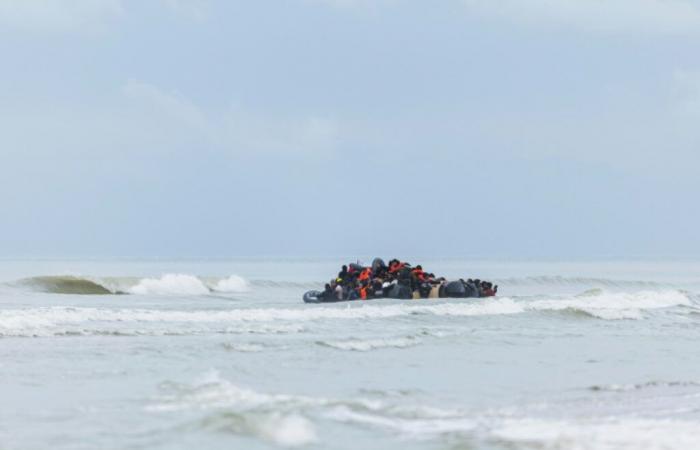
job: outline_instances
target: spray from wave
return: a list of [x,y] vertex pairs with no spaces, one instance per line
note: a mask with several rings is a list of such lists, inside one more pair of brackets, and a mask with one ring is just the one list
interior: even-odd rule
[[129,289],[129,293],[140,295],[201,295],[208,294],[210,290],[200,279],[192,275],[174,274],[167,274],[159,278],[147,278],[142,280],[135,286]]
[[233,275],[228,278],[224,279],[217,282],[214,288],[215,291],[220,292],[235,293],[246,292],[250,290],[249,283],[245,279],[237,275]]

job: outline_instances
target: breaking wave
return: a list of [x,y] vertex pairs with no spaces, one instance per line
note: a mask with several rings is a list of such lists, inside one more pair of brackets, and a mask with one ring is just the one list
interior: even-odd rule
[[649,382],[633,384],[620,384],[598,385],[590,386],[588,389],[592,391],[601,392],[625,392],[641,390],[645,389],[662,388],[696,387],[700,387],[700,381],[649,381]]
[[233,275],[228,278],[224,279],[217,282],[214,288],[215,291],[220,292],[228,292],[235,293],[246,292],[250,290],[249,282],[242,277],[235,275]]
[[[261,439],[289,446],[303,445],[315,441],[315,433],[307,418],[312,416],[342,422],[351,421],[364,426],[362,419],[347,419],[351,415],[358,417],[371,417],[379,421],[401,420],[408,421],[455,419],[460,418],[461,412],[423,406],[407,405],[398,405],[386,400],[392,397],[383,395],[381,399],[360,397],[346,398],[331,398],[289,394],[270,394],[258,392],[249,388],[239,386],[221,377],[218,371],[211,370],[192,384],[185,384],[166,382],[161,385],[161,393],[147,409],[156,413],[171,413],[186,410],[204,411],[209,413],[198,424],[205,429],[226,430],[239,434],[252,435]],[[276,420],[281,418],[292,418],[293,427],[288,427],[283,436],[271,436],[262,430],[243,425],[254,419],[264,423],[271,419]]]
[[[204,430],[223,431],[252,437],[284,446],[302,446],[318,441],[313,423],[327,421],[370,429],[407,439],[434,440],[453,448],[520,448],[557,449],[561,448],[626,449],[697,448],[700,444],[700,427],[697,421],[678,416],[661,419],[641,416],[637,410],[630,414],[588,417],[533,417],[528,405],[486,411],[458,408],[442,405],[438,407],[426,405],[424,400],[412,396],[372,395],[367,390],[351,397],[339,398],[286,394],[269,394],[242,387],[222,378],[217,371],[210,371],[193,384],[163,383],[159,394],[146,409],[154,413],[167,414],[183,411],[199,412],[204,418],[195,420],[194,425]],[[544,407],[540,404],[536,409],[541,411]]]
[[174,274],[167,274],[159,278],[147,278],[142,280],[136,285],[130,288],[128,292],[133,294],[142,295],[203,295],[212,291],[198,278],[190,275]]
[[595,288],[573,297],[532,301],[527,304],[528,309],[538,311],[559,311],[581,313],[596,318],[607,320],[638,320],[644,317],[644,311],[680,306],[689,306],[693,304],[688,294],[684,292],[675,290],[659,291],[645,291],[633,293],[609,293]]
[[285,447],[300,447],[317,442],[317,435],[315,427],[309,419],[297,414],[283,414],[274,412],[256,413],[223,412],[218,414],[213,414],[201,420],[199,425],[204,429],[241,435],[255,437],[274,444]]
[[497,279],[497,284],[512,286],[585,286],[607,288],[621,288],[650,289],[669,288],[673,286],[664,283],[660,283],[652,281],[615,279],[588,277],[545,276],[531,276],[529,277],[517,277]]
[[317,320],[332,319],[377,319],[416,315],[459,316],[473,316],[493,314],[513,314],[524,310],[511,300],[505,299],[484,303],[460,303],[423,306],[408,304],[377,306],[363,305],[343,308],[333,307],[309,308],[259,308],[220,310],[194,310],[118,309],[82,307],[48,307],[0,310],[0,335],[11,336],[47,336],[68,330],[80,333],[97,328],[104,330],[123,330],[141,326],[147,334],[164,330],[173,330],[178,333],[193,329],[207,331],[234,332],[244,325],[257,324],[261,332],[271,332],[284,326],[293,328],[292,332],[304,331],[300,323]]
[[103,282],[95,280],[73,276],[43,276],[24,279],[14,283],[15,285],[43,292],[61,294],[94,295],[105,295],[126,293],[106,286]]
[[94,295],[113,295],[122,294],[145,295],[205,295],[216,292],[225,293],[241,293],[250,291],[250,282],[237,275],[232,275],[226,278],[206,278],[185,274],[165,274],[160,277],[154,278],[122,277],[107,277],[103,278],[74,276],[42,276],[23,279],[13,283],[11,285],[36,291],[55,294]]
[[[683,305],[683,313],[692,313],[698,309],[687,293],[679,291],[660,292],[620,293],[588,293],[578,296],[548,299],[524,299],[508,298],[450,301],[407,302],[384,304],[367,304],[370,302],[355,302],[344,305],[316,306],[300,305],[294,308],[248,308],[199,310],[169,310],[130,308],[124,309],[85,307],[63,307],[59,306],[0,310],[0,336],[41,336],[83,334],[124,334],[128,335],[149,334],[246,333],[298,333],[304,331],[304,323],[325,320],[377,320],[405,317],[437,316],[442,318],[511,315],[547,312],[573,312],[602,320],[639,320],[656,310]],[[361,351],[379,347],[408,345],[408,341],[327,341],[323,345],[341,349]],[[189,278],[177,281],[193,291],[202,287]],[[136,286],[158,287],[157,283]]]
[[604,417],[593,420],[565,420],[530,418],[505,420],[490,432],[490,441],[500,444],[507,448],[523,448],[556,449],[569,448],[584,449],[633,449],[637,450],[686,449],[700,447],[700,427],[697,421],[664,419]]
[[239,387],[223,379],[216,370],[211,370],[190,385],[167,382],[161,385],[162,395],[148,409],[153,412],[164,413],[176,412],[193,408],[200,410],[221,410],[207,415],[202,419],[198,420],[195,425],[201,429],[253,437],[285,447],[296,447],[308,445],[317,440],[316,429],[312,423],[297,406],[308,402],[302,397],[262,394],[249,389]]

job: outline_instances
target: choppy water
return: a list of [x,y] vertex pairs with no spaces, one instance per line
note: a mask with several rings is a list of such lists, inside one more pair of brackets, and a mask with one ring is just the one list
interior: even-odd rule
[[306,305],[301,302],[303,291],[318,287],[339,268],[340,260],[248,260],[224,261],[1,261],[0,271],[0,449],[255,448],[301,447],[349,449],[700,449],[700,263],[598,262],[581,263],[420,260],[428,270],[451,277],[477,277],[498,281],[500,297],[482,300],[370,301],[328,305]]

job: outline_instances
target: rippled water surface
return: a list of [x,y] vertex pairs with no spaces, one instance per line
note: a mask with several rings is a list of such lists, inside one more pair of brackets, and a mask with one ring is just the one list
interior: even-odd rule
[[426,269],[450,277],[478,277],[499,283],[499,297],[481,300],[385,300],[306,306],[300,299],[305,290],[318,288],[337,271],[343,260],[247,260],[221,261],[0,261],[0,449],[252,448],[517,449],[700,449],[700,262],[520,262],[420,260]]

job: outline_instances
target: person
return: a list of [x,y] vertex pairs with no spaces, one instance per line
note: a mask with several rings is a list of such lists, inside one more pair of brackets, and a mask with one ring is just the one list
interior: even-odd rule
[[328,282],[325,286],[324,291],[320,294],[319,298],[326,300],[326,299],[330,300],[331,299],[335,296],[335,292],[334,290]]
[[498,287],[497,284],[495,287],[492,283],[483,281],[481,287],[481,296],[484,297],[492,297],[496,295]]
[[360,293],[359,293],[357,288],[351,286],[348,288],[346,300],[357,300],[359,297]]
[[341,281],[345,281],[348,276],[348,267],[347,265],[343,265],[340,272],[338,274],[337,278],[343,280]]
[[345,298],[344,293],[343,285],[341,284],[337,284],[335,288],[335,295],[338,300],[342,300]]
[[411,272],[413,277],[420,283],[421,282],[425,281],[425,273],[423,270],[421,265],[417,265]]
[[373,297],[382,297],[383,295],[383,280],[378,278],[374,278],[372,281],[372,289]]
[[365,268],[360,274],[358,277],[358,281],[361,282],[367,281],[370,279],[371,275],[372,272],[370,268]]
[[359,295],[361,300],[367,300],[369,296],[369,287],[367,282],[362,282],[359,287]]
[[408,265],[406,262],[400,262],[399,260],[396,259],[392,260],[393,264],[394,265],[390,265],[389,272],[391,274],[396,274],[398,273]]
[[[343,265],[337,277],[331,281],[318,296],[325,299],[335,298],[341,300],[370,299],[380,297],[396,296],[402,298],[410,298],[412,294],[420,298],[449,296],[445,288],[449,282],[443,277],[436,277],[434,273],[425,272],[420,264],[413,268],[409,263],[395,258],[390,260],[388,266],[379,258],[375,258],[371,267],[365,267],[360,262]],[[464,287],[463,297],[491,297],[497,294],[498,287],[489,282],[476,279],[460,280]],[[451,295],[458,295],[455,290]]]

